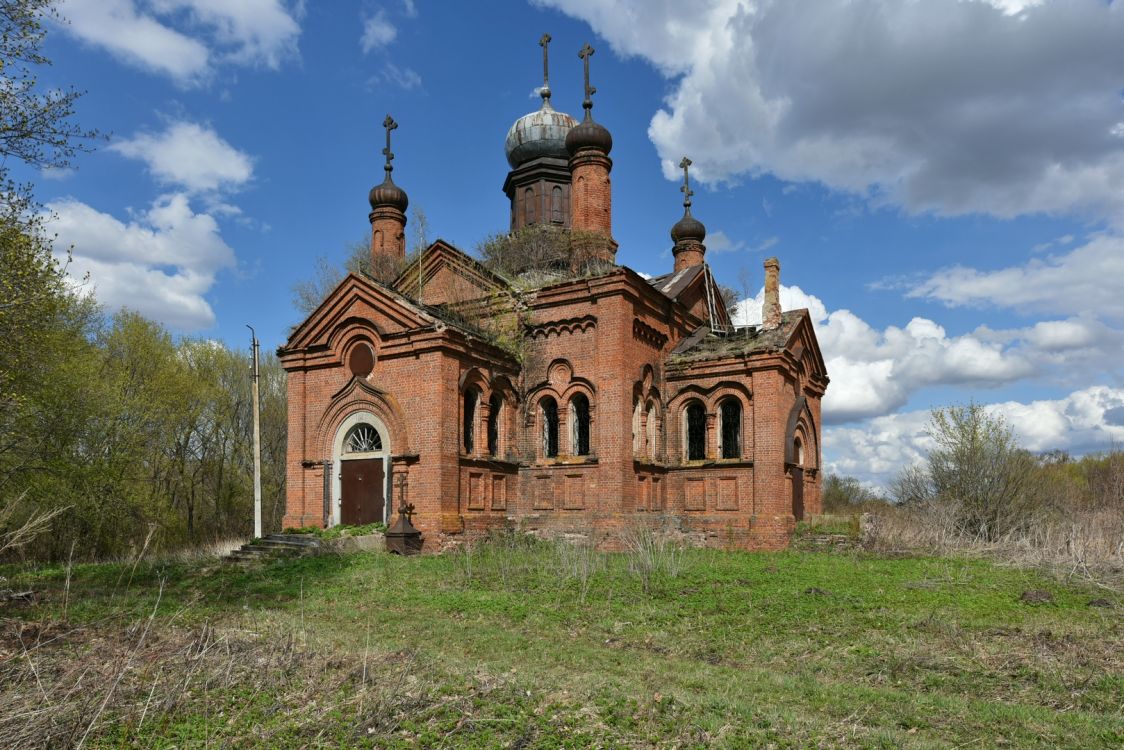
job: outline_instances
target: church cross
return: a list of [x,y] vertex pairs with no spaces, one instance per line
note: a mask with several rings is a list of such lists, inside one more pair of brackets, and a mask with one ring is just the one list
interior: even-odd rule
[[398,127],[398,123],[388,113],[382,124],[386,131],[386,146],[382,152],[386,157],[386,163],[384,167],[388,179],[390,178],[390,174],[393,169],[391,163],[394,158],[394,154],[391,150],[391,131]]
[[680,189],[684,194],[684,206],[688,213],[692,204],[691,197],[694,193],[689,186],[689,168],[693,163],[688,157],[684,156],[678,166],[684,171],[684,181]]
[[583,60],[584,66],[584,78],[585,98],[583,102],[583,108],[587,110],[587,115],[592,106],[592,95],[596,92],[596,88],[590,86],[589,79],[589,59],[595,51],[587,42],[579,52],[579,57]]
[[549,97],[549,85],[548,50],[548,46],[552,39],[549,33],[544,33],[540,39],[539,43],[543,50],[544,87],[545,93],[544,98]]

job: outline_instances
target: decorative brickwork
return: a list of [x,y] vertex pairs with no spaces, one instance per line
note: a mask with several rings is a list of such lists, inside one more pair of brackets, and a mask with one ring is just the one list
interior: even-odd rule
[[[685,215],[674,228],[675,271],[651,280],[613,262],[614,242],[596,274],[544,282],[526,277],[513,284],[445,242],[437,241],[389,284],[352,274],[302,323],[278,353],[289,376],[287,527],[338,524],[344,492],[348,508],[385,508],[385,519],[409,502],[426,551],[435,551],[502,527],[586,539],[605,548],[620,548],[626,531],[640,524],[670,532],[690,543],[723,548],[774,549],[786,547],[797,519],[820,511],[821,400],[829,381],[807,310],[781,311],[775,294],[780,265],[770,258],[764,327],[733,329],[704,258],[705,227],[690,215],[689,160],[684,159]],[[547,106],[509,134],[508,153],[513,170],[504,188],[513,202],[513,227],[542,220],[611,237],[610,135],[590,119],[587,67],[587,118],[567,135]],[[390,181],[389,134],[394,122],[387,116],[387,179],[371,193],[372,252],[404,256],[405,193]],[[346,468],[350,477],[383,476],[382,486],[340,481]],[[382,462],[383,472],[353,472],[352,461]],[[561,137],[569,154],[569,175],[557,173]],[[533,140],[545,124],[550,141]]]

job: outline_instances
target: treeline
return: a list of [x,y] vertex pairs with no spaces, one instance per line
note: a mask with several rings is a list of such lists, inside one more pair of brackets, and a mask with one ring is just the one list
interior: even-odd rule
[[[0,222],[0,532],[8,537],[27,524],[50,515],[48,532],[7,553],[54,560],[69,556],[72,544],[76,558],[102,558],[125,554],[142,546],[167,549],[252,534],[252,408],[249,355],[213,341],[174,338],[162,326],[129,311],[106,317],[91,297],[74,291],[43,239],[10,222]],[[283,513],[286,406],[284,375],[274,355],[265,355],[261,368],[262,468],[263,519],[267,528],[278,528]]]
[[1014,552],[1033,561],[1063,562],[1081,567],[1124,569],[1124,452],[1116,448],[1075,458],[1060,450],[1038,455],[1024,449],[1003,419],[977,404],[933,410],[927,432],[933,444],[922,462],[901,471],[883,496],[850,477],[826,476],[823,491],[825,513],[872,513],[871,542],[879,547],[988,548]]

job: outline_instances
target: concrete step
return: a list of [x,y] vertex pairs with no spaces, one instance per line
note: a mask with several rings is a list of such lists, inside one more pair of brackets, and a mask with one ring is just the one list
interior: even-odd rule
[[316,547],[320,546],[320,541],[315,536],[308,534],[268,534],[263,541],[267,541],[300,546],[303,547]]

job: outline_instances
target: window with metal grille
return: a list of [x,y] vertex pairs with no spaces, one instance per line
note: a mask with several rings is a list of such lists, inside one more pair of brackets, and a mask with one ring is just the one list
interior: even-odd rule
[[489,404],[487,446],[489,455],[494,456],[498,455],[500,451],[499,442],[499,428],[503,404],[502,397],[498,394],[493,394],[490,399]]
[[381,451],[382,447],[381,437],[375,427],[369,424],[358,424],[349,430],[344,440],[343,447],[343,453],[365,453]]
[[701,460],[705,458],[706,444],[706,417],[705,410],[702,404],[698,402],[693,402],[688,405],[686,412],[687,442],[687,460]]
[[479,391],[475,388],[469,388],[464,395],[463,418],[463,448],[465,454],[472,454],[474,450],[474,433],[476,413],[476,408],[479,397]]
[[542,430],[542,451],[544,456],[548,458],[558,457],[558,432],[559,424],[557,403],[554,398],[549,396],[542,399],[540,403]]
[[574,395],[570,401],[570,414],[572,426],[572,446],[574,455],[588,455],[590,451],[590,411],[588,398],[584,395],[579,393]]
[[741,458],[740,438],[741,434],[741,417],[742,411],[741,404],[736,398],[729,398],[722,402],[720,407],[721,429],[721,458]]

